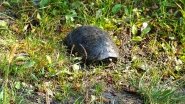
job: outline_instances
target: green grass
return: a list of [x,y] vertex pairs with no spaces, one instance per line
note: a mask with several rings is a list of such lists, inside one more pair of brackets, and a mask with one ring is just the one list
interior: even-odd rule
[[[179,103],[179,101],[183,101],[184,103],[185,97],[185,96],[180,95],[178,89],[183,86],[184,86],[184,82],[181,78],[181,80],[180,84],[178,80],[174,81],[173,82],[171,78],[168,78],[165,82],[161,79],[163,79],[163,76],[160,76],[159,73],[155,73],[158,71],[151,72],[147,71],[141,77],[138,82],[136,80],[130,79],[130,81],[139,91],[143,96],[145,100],[145,103],[149,103],[153,104],[157,103],[158,104],[172,104]],[[152,70],[156,70],[158,69],[154,69]]]
[[[67,101],[77,104],[83,104],[87,99],[89,103],[97,102],[96,100],[92,101],[92,97],[101,98],[103,91],[105,91],[107,85],[113,85],[116,90],[119,91],[123,90],[120,84],[121,82],[128,83],[136,88],[138,92],[143,99],[145,104],[172,104],[185,102],[185,96],[178,96],[180,89],[184,87],[184,82],[185,44],[185,24],[184,26],[185,18],[185,2],[182,0],[177,1],[173,0],[154,0],[150,1],[146,0],[127,0],[123,1],[111,0],[81,1],[71,0],[67,1],[59,0],[44,0],[38,5],[36,7],[32,1],[22,0],[8,0],[1,3],[0,4],[6,11],[0,13],[0,15],[10,18],[0,20],[0,80],[1,84],[0,91],[0,103],[5,104],[10,103],[21,104],[30,102],[34,102],[37,97],[42,103],[48,100],[43,98],[48,96],[47,95],[57,101],[64,103]],[[116,67],[109,67],[105,65],[94,65],[86,66],[81,63],[80,58],[73,56],[70,57],[67,47],[65,44],[65,38],[69,32],[80,25],[93,25],[102,28],[109,33],[113,33],[112,37],[116,42],[118,46],[121,41],[122,34],[124,29],[128,30],[127,34],[132,36],[131,43],[131,61],[127,64],[125,64],[119,60],[117,63]],[[144,22],[149,25],[141,31]],[[87,93],[91,96],[87,98]],[[16,14],[16,18],[12,16]],[[98,102],[102,103],[103,101]]]

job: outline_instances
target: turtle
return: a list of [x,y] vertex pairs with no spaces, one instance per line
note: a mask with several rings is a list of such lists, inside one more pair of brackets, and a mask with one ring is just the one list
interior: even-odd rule
[[112,61],[116,62],[119,56],[119,52],[118,48],[112,39],[108,34],[108,33],[101,29],[97,27],[93,26],[84,25],[79,27],[78,27],[72,31],[67,35],[67,40],[66,38],[67,44],[72,53],[77,52],[78,54],[78,56],[82,57],[83,60],[90,61],[100,61],[105,60]]

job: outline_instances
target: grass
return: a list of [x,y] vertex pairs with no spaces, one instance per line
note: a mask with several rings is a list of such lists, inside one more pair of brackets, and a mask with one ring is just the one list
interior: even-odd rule
[[[66,103],[68,102],[77,104],[90,103],[105,103],[107,100],[102,97],[103,93],[109,85],[119,92],[123,90],[121,84],[122,83],[127,83],[137,89],[133,92],[137,92],[144,100],[144,104],[168,104],[181,103],[185,102],[185,97],[182,93],[181,89],[184,88],[184,78],[185,48],[184,22],[185,18],[184,13],[185,12],[184,7],[185,4],[183,0],[176,1],[172,0],[159,0],[155,1],[139,0],[125,0],[124,2],[115,0],[108,0],[104,1],[100,0],[92,1],[78,1],[72,0],[68,1],[54,0],[56,1],[44,0],[36,6],[32,1],[20,0],[8,0],[0,3],[0,18],[5,17],[7,18],[0,20],[0,75],[1,88],[0,89],[0,103],[4,104],[11,103],[21,104],[25,103],[42,102],[49,103],[51,97],[55,102]],[[119,60],[115,66],[99,65],[93,65],[87,66],[82,64],[79,57],[71,56],[70,58],[67,47],[65,44],[65,38],[69,32],[80,25],[94,25],[108,31],[114,39],[121,51],[122,47],[122,39],[126,38],[121,36],[125,34],[131,35],[130,43],[132,46],[130,50],[131,60],[126,64]]]
[[[157,103],[161,104],[165,103],[166,104],[174,104],[179,102],[180,101],[184,102],[185,97],[179,94],[178,88],[182,87],[182,86],[184,82],[182,79],[180,84],[178,81],[170,81],[173,79],[169,78],[165,82],[161,79],[163,78],[157,74],[156,71],[152,73],[150,72],[145,72],[141,77],[139,80],[139,83],[132,79],[130,79],[130,81],[139,91],[145,98],[145,103],[149,103],[153,104]],[[158,69],[153,69],[156,70]]]

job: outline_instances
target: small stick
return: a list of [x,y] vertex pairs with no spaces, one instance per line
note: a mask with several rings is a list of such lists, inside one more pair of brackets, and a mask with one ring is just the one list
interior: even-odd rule
[[71,57],[73,50],[75,46],[74,43],[71,49],[70,56],[70,60],[71,58]]
[[85,104],[88,104],[89,98],[88,99],[89,93],[89,87],[90,86],[86,85],[86,89],[85,96]]
[[88,103],[89,101],[89,85],[90,87],[89,83],[90,84],[88,80],[85,84],[86,92],[85,90],[85,95],[84,104],[90,104]]
[[84,47],[80,44],[79,44],[83,49],[86,57],[85,59],[85,63],[87,59],[87,53]]

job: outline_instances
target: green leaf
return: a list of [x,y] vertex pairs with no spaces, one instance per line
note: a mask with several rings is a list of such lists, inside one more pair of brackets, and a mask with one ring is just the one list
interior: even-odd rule
[[72,8],[75,9],[76,9],[82,6],[84,7],[84,4],[81,2],[77,1],[77,2],[72,3]]
[[72,18],[77,16],[77,13],[73,10],[71,10],[70,13],[65,16],[67,22],[68,21],[74,21],[74,18]]
[[96,11],[96,18],[100,18],[102,15],[102,10],[100,9]]
[[116,4],[112,9],[112,13],[115,14],[119,11],[120,11],[122,5],[120,4]]
[[152,28],[149,27],[145,28],[142,32],[141,37],[142,37],[146,34],[150,32],[151,29]]
[[127,16],[131,15],[132,10],[131,9],[129,6],[124,6],[124,12]]
[[5,21],[1,20],[0,21],[0,27],[7,27],[7,23]]
[[73,68],[74,71],[78,71],[80,68],[81,67],[77,64],[73,64],[72,68]]
[[0,95],[0,99],[3,99],[3,96],[4,90],[1,90]]
[[158,101],[162,101],[167,100],[171,95],[172,97],[173,92],[170,90],[166,90],[162,92],[161,92],[159,96],[161,98],[158,98]]
[[43,7],[47,5],[52,1],[50,0],[41,0],[40,2],[40,6]]
[[185,17],[185,11],[181,9],[180,11],[183,16],[184,19]]
[[42,19],[40,14],[38,12],[37,14],[37,19],[41,20]]
[[51,75],[55,75],[56,74],[56,70],[50,67],[51,68],[48,68],[49,71]]
[[136,36],[132,38],[133,43],[134,42],[137,42],[142,41],[142,37],[138,36]]
[[2,5],[5,7],[11,7],[9,2],[5,1],[4,1]]
[[48,61],[49,65],[50,64],[52,63],[51,58],[50,56],[46,55],[46,57]]
[[23,66],[23,68],[29,68],[33,66],[34,66],[35,62],[36,61],[30,60],[32,61],[26,61]]
[[31,77],[35,80],[39,81],[36,75],[35,74],[31,74]]
[[21,85],[19,81],[17,82],[15,82],[15,87],[16,89],[20,89],[21,87]]
[[136,25],[134,24],[132,27],[132,34],[135,34],[133,35],[137,34],[138,30]]

